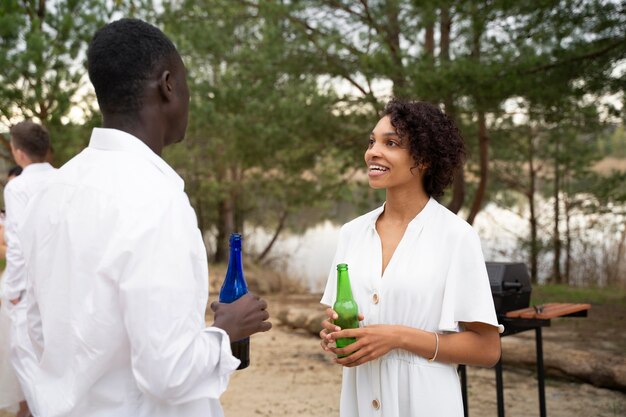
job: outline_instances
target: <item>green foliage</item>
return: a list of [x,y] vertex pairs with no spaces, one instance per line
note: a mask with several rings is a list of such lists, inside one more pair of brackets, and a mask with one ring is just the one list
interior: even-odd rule
[[548,284],[543,285],[536,285],[532,287],[531,301],[531,305],[538,305],[551,302],[582,303],[588,303],[598,305],[617,305],[626,306],[626,290],[614,288],[601,288],[593,287],[587,288],[573,287],[564,285]]
[[[0,5],[0,131],[23,118],[40,119],[51,131],[57,162],[64,162],[87,143],[89,129],[99,122],[83,63],[88,40],[99,26],[119,15],[139,15],[159,24],[176,43],[187,66],[191,93],[190,122],[186,142],[165,151],[165,156],[182,175],[202,229],[218,234],[218,253],[231,229],[243,227],[244,220],[267,227],[298,226],[326,215],[343,217],[345,200],[362,209],[385,197],[352,180],[353,169],[360,167],[367,134],[376,121],[377,113],[392,94],[439,103],[459,123],[470,152],[465,176],[467,197],[481,193],[481,178],[488,178],[486,195],[503,205],[518,204],[537,195],[595,195],[595,212],[626,200],[622,173],[606,178],[590,173],[590,167],[601,155],[626,153],[623,125],[612,129],[605,124],[625,117],[617,104],[600,105],[598,97],[623,93],[626,81],[619,67],[626,55],[626,17],[622,4],[609,0],[538,0],[440,1],[384,0],[372,2],[314,0],[304,1],[264,0],[214,0],[163,2],[155,10],[150,0],[116,1],[3,1]],[[480,164],[486,139],[490,172],[482,172]],[[478,142],[482,115],[487,122],[487,137]],[[85,120],[71,119],[70,112],[79,107]],[[570,208],[583,210],[583,201],[569,199]],[[545,235],[533,247],[545,250]]]
[[277,16],[271,2],[248,8],[229,1],[209,0],[200,3],[195,1],[183,2],[175,6],[167,6],[162,17],[167,33],[174,38],[187,64],[192,93],[190,122],[186,143],[165,154],[183,174],[202,227],[207,230],[212,223],[218,227],[218,243],[227,236],[229,223],[241,230],[244,220],[267,226],[276,225],[285,212],[290,213],[306,206],[323,205],[335,196],[341,184],[341,177],[351,165],[341,164],[342,155],[351,150],[351,143],[346,143],[344,137],[366,133],[351,125],[349,116],[336,107],[337,97],[331,92],[320,89],[316,77],[304,70],[308,64],[296,56],[298,45],[290,42],[287,34],[282,31],[283,20]]
[[[94,0],[27,1],[5,0],[0,5],[0,106],[0,127],[7,127],[24,119],[36,119],[45,125],[50,131],[58,162],[62,163],[79,149],[84,137],[88,138],[89,126],[82,127],[83,123],[90,124],[89,120],[93,117],[95,101],[92,95],[85,92],[87,82],[84,61],[87,44],[97,29],[109,20],[114,12],[128,13],[137,3],[148,4],[140,1],[122,2],[105,2]],[[85,120],[73,120],[69,118],[71,110],[81,109]],[[6,146],[8,138],[0,136]]]

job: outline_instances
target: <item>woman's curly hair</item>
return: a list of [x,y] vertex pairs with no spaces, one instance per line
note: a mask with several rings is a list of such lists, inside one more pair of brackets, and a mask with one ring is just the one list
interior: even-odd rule
[[464,141],[459,130],[453,121],[435,105],[425,102],[405,100],[394,98],[386,105],[382,116],[389,116],[392,125],[403,142],[408,144],[409,150],[417,166],[426,167],[422,183],[427,194],[436,198],[441,197],[445,188],[451,184],[458,169],[464,162],[466,154]]

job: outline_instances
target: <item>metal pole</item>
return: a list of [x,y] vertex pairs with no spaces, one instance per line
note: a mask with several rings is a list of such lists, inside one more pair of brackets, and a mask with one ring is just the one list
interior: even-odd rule
[[541,326],[536,327],[536,345],[537,367],[537,373],[538,385],[539,397],[540,417],[547,417],[545,394],[545,376],[543,358],[542,333]]
[[505,415],[504,403],[503,386],[503,377],[502,358],[497,363],[495,367],[496,375],[496,383],[497,401],[498,417],[504,417]]

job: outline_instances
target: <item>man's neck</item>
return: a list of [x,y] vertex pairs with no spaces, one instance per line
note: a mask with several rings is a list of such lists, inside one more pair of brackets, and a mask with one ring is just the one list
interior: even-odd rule
[[119,114],[103,114],[103,128],[116,129],[125,132],[134,136],[143,142],[154,152],[160,156],[162,151],[163,145],[159,133],[160,125],[153,123],[146,123],[150,118],[143,117],[141,111],[139,114],[131,116]]

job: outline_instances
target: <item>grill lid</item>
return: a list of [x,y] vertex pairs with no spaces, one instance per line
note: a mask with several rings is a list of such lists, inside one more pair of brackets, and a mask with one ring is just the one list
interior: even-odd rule
[[490,262],[486,262],[487,271],[497,314],[503,314],[509,311],[528,307],[530,304],[531,286],[530,279],[526,265],[522,263]]

